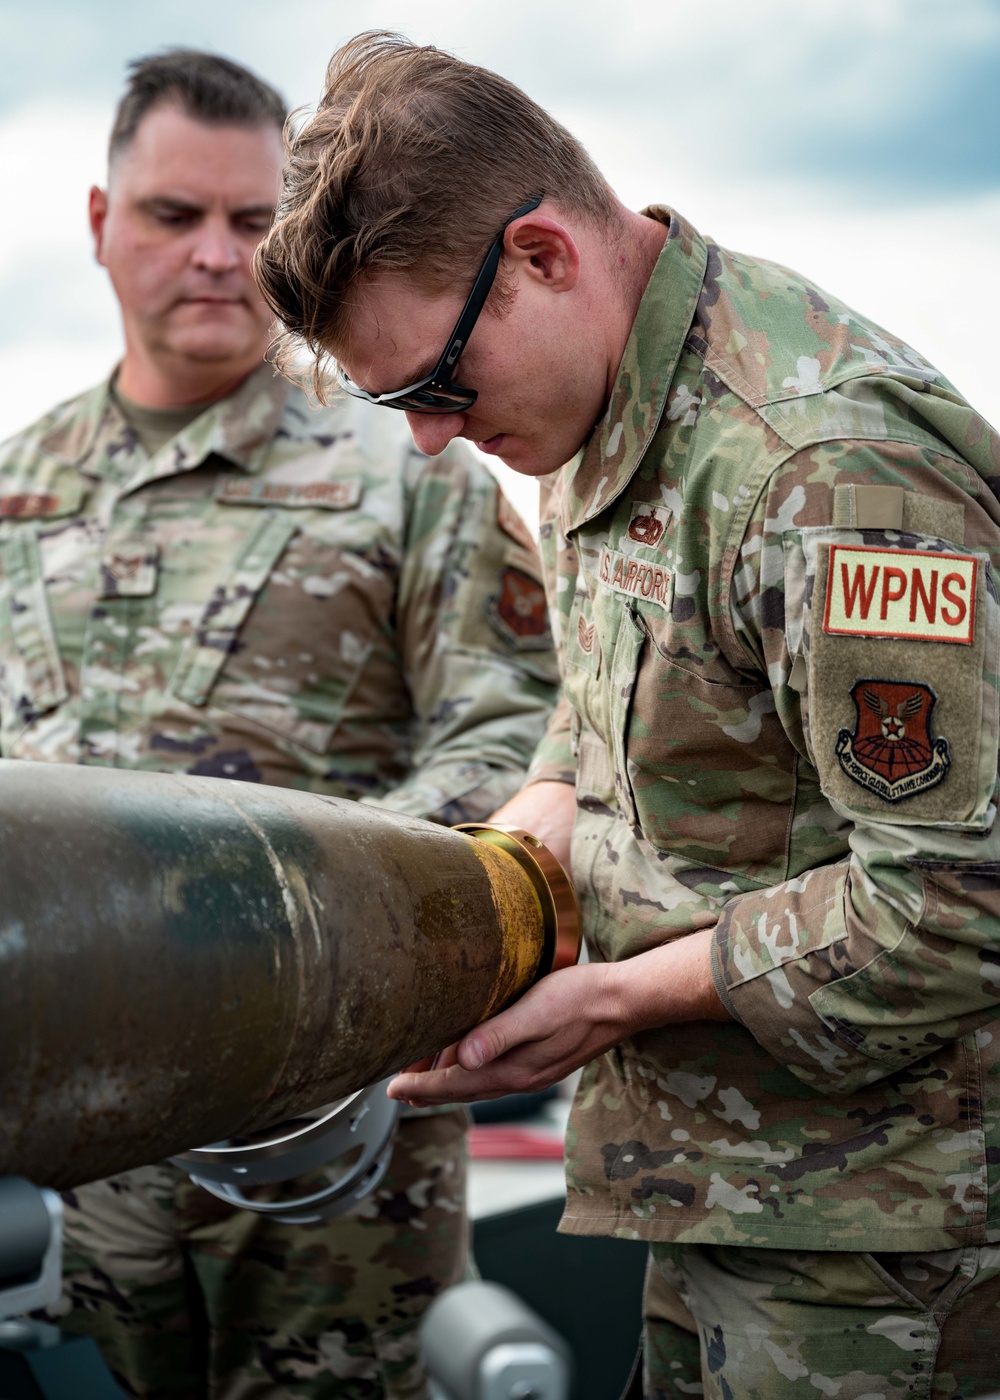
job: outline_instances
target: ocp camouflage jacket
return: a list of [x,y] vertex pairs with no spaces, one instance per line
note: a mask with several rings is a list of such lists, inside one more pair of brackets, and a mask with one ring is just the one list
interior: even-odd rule
[[941,376],[910,349],[786,269],[718,249],[671,211],[654,209],[670,233],[639,310],[607,412],[579,460],[563,470],[542,525],[542,547],[563,663],[569,725],[554,724],[535,761],[534,778],[576,776],[579,803],[572,855],[593,958],[619,960],[701,927],[715,926],[714,977],[733,1022],[669,1027],[637,1035],[586,1068],[570,1124],[566,1230],[791,1248],[918,1250],[1000,1238],[1000,832],[996,827],[1000,629],[1000,440]]
[[552,704],[555,667],[531,538],[490,477],[461,444],[431,460],[413,450],[402,418],[349,401],[318,412],[265,366],[149,458],[104,384],[60,407],[0,449],[0,740],[3,756],[184,772],[259,781],[370,801],[446,822],[483,818],[516,787]]

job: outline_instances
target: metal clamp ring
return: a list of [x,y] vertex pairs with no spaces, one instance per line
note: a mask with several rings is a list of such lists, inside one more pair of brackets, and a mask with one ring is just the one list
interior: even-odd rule
[[[291,1223],[304,1223],[344,1212],[375,1188],[387,1171],[400,1105],[385,1094],[388,1079],[318,1110],[319,1116],[275,1126],[266,1137],[254,1142],[219,1141],[171,1158],[198,1185],[225,1202]],[[360,1144],[362,1153],[337,1179],[316,1193],[290,1200],[270,1202],[250,1200],[241,1188],[290,1180],[328,1164]]]
[[548,954],[547,965],[540,968],[538,976],[573,965],[578,961],[581,941],[581,917],[578,899],[569,877],[560,862],[539,839],[519,827],[465,822],[453,828],[501,849],[516,859],[531,879],[542,908],[546,950]]

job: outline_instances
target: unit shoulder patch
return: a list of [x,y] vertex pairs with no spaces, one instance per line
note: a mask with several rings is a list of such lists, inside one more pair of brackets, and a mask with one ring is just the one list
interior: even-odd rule
[[493,628],[512,649],[518,651],[547,649],[552,645],[545,592],[540,583],[518,569],[507,567],[502,570],[499,577],[499,591],[487,600],[486,607],[487,618]]
[[928,685],[918,682],[859,679],[849,692],[857,713],[854,732],[841,728],[836,743],[836,754],[843,772],[853,781],[891,804],[932,788],[944,779],[952,763],[947,739],[931,734],[930,720],[937,697]]
[[805,538],[803,646],[808,670],[802,700],[806,739],[824,794],[854,816],[905,826],[942,824],[983,831],[992,821],[1000,706],[994,657],[1000,654],[1000,612],[987,558],[976,552],[943,547],[937,537],[847,539],[832,532]]
[[974,635],[978,561],[975,556],[933,553],[916,550],[831,544],[822,630],[830,634],[900,638],[972,645]]

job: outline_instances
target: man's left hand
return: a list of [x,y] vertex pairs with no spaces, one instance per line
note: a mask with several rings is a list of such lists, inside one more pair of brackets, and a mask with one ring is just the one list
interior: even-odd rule
[[597,963],[563,969],[544,977],[511,1007],[475,1029],[439,1057],[436,1069],[404,1071],[390,1083],[388,1095],[416,1106],[480,1100],[545,1089],[638,1030],[686,1021],[730,1019],[713,986],[709,962],[711,929],[704,929],[617,964]]

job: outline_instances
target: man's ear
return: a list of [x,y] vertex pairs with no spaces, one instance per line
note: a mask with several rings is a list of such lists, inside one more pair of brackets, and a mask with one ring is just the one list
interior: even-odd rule
[[92,186],[89,193],[88,213],[90,226],[94,242],[95,257],[98,263],[103,264],[102,249],[103,235],[108,209],[108,196],[106,191],[96,186]]
[[520,265],[526,274],[551,290],[558,292],[572,291],[579,279],[581,266],[580,250],[570,231],[560,222],[534,212],[524,216],[509,226],[505,233],[504,252],[515,266]]

